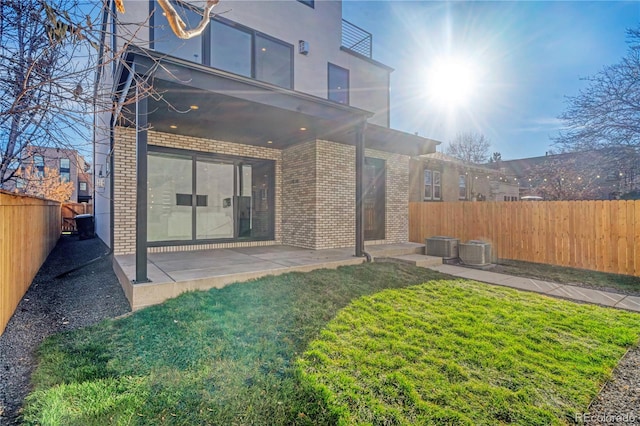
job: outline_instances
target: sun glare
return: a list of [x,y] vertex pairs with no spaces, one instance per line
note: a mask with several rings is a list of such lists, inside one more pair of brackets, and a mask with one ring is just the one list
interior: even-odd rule
[[427,94],[432,101],[436,102],[440,105],[451,107],[457,107],[466,105],[474,94],[476,87],[476,79],[477,71],[475,66],[471,62],[457,58],[440,58],[433,63],[429,68],[426,76],[427,80],[426,85]]

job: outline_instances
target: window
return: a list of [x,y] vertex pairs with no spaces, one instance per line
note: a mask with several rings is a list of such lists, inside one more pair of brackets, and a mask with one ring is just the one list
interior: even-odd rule
[[[202,37],[196,37],[186,40],[180,39],[173,33],[161,7],[155,1],[153,5],[155,10],[153,16],[153,48],[158,51],[163,52],[184,59],[198,63],[203,63],[202,52]],[[194,28],[201,21],[202,16],[194,11],[183,3],[173,0],[172,3],[180,18],[184,21],[188,28]]]
[[79,190],[82,191],[86,191],[87,189],[87,183],[85,182],[80,182],[79,185]]
[[467,198],[466,181],[466,176],[464,175],[459,175],[459,199],[463,200]]
[[243,27],[217,19],[211,21],[210,65],[216,68],[252,78],[286,88],[293,88],[293,46]]
[[261,35],[256,35],[255,43],[256,47],[255,52],[255,78],[261,81],[267,82],[282,87],[292,88],[292,47]]
[[328,99],[342,104],[349,105],[349,70],[330,63],[328,65]]
[[211,43],[211,66],[219,69],[248,77],[252,77],[252,63],[251,59],[252,45],[252,36],[251,32],[245,31],[223,23],[217,20],[212,20],[211,25],[212,42]]
[[314,0],[297,0],[297,1],[306,5],[312,8],[314,8]]
[[16,188],[21,189],[25,188],[25,182],[23,178],[17,178],[16,181]]
[[148,177],[147,236],[149,244],[162,245],[184,243],[198,243],[204,241],[273,240],[275,225],[274,207],[275,163],[269,160],[203,153],[150,146],[148,157]]
[[59,172],[61,181],[64,182],[69,182],[70,180],[70,160],[67,158],[61,158],[60,161]]
[[441,200],[441,176],[439,171],[433,171],[425,168],[424,173],[424,200]]
[[44,176],[44,157],[41,155],[34,155],[34,164],[37,171],[37,176],[42,177]]

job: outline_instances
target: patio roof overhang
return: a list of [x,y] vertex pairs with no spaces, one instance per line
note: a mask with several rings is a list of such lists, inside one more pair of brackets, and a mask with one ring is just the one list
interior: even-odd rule
[[[356,126],[368,120],[374,113],[357,108],[333,102],[326,99],[284,88],[157,53],[149,50],[133,47],[126,52],[125,62],[128,66],[122,68],[116,87],[123,99],[128,98],[131,105],[135,104],[134,84],[125,84],[135,69],[136,80],[144,79],[153,89],[147,100],[147,120],[149,128],[163,132],[282,149],[302,142],[319,139],[354,145]],[[413,156],[433,152],[440,142],[368,123],[364,136],[367,141],[367,148]],[[124,107],[120,123],[134,125],[135,109]]]
[[112,123],[136,128],[136,180],[137,184],[136,231],[136,282],[147,282],[147,131],[151,129],[169,133],[283,149],[302,142],[321,139],[355,146],[356,165],[355,169],[356,197],[355,225],[356,231],[356,256],[364,257],[364,211],[362,203],[364,191],[363,176],[365,147],[383,151],[413,156],[434,152],[437,141],[367,123],[374,113],[310,95],[200,65],[137,47],[129,47],[116,74],[113,93],[116,100],[116,112]]

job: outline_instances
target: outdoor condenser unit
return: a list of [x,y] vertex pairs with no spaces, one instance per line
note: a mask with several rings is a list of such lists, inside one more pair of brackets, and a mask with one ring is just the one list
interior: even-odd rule
[[483,266],[491,263],[491,244],[480,240],[471,240],[467,242],[459,244],[459,256],[462,263],[475,266]]
[[447,259],[458,258],[458,249],[459,239],[445,236],[433,236],[425,240],[426,255],[441,257]]

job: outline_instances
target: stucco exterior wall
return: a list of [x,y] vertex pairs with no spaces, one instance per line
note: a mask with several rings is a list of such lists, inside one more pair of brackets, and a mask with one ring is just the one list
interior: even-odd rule
[[[389,128],[389,79],[390,69],[380,66],[344,51],[340,50],[342,38],[342,1],[315,1],[314,8],[293,0],[283,1],[223,1],[214,8],[214,13],[219,13],[223,18],[250,28],[287,43],[293,46],[294,90],[310,94],[324,99],[328,97],[328,62],[349,70],[350,96],[350,105],[375,113],[369,122]],[[123,20],[127,22],[146,22],[149,18],[149,2],[144,0],[127,3]],[[136,45],[149,48],[149,29],[132,24],[122,28],[119,35],[125,39],[132,39]],[[298,53],[298,44],[300,40],[308,41],[309,45],[309,53],[305,55]],[[201,7],[202,2],[192,2]],[[161,16],[155,19],[166,19]]]

